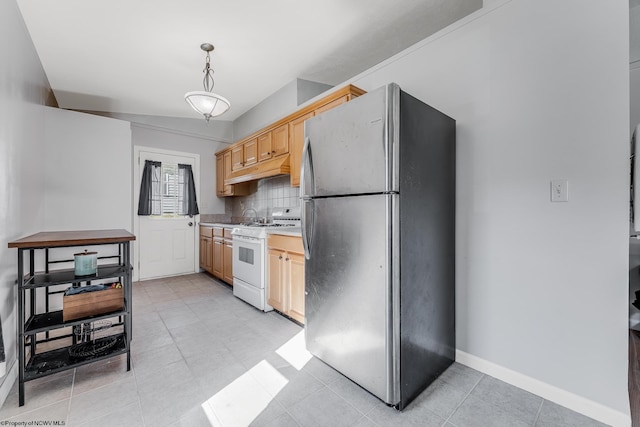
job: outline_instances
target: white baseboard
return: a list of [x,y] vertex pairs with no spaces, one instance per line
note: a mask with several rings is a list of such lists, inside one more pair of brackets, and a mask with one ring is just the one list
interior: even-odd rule
[[460,350],[456,350],[456,362],[460,363],[522,389],[537,395],[545,399],[606,424],[618,427],[631,427],[631,416],[618,411],[588,399],[506,368]]
[[11,366],[7,371],[7,375],[6,376],[0,385],[0,407],[3,406],[18,376],[18,365],[16,360],[14,360]]

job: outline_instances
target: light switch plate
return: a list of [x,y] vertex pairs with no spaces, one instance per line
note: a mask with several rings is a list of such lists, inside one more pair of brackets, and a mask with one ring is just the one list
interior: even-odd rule
[[551,202],[568,202],[568,180],[552,180],[550,189],[551,191]]

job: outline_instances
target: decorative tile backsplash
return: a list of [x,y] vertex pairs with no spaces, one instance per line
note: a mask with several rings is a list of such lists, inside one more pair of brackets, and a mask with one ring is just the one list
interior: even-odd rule
[[[289,175],[263,179],[257,182],[257,190],[248,196],[227,198],[227,203],[231,202],[231,217],[242,217],[242,212],[246,209],[251,208],[257,210],[257,217],[262,217],[271,218],[273,211],[283,207],[296,207],[300,205],[299,192],[299,188],[290,186],[290,179]],[[246,216],[254,216],[252,212]]]
[[231,215],[223,214],[201,214],[200,217],[200,222],[205,223],[227,223],[231,222]]

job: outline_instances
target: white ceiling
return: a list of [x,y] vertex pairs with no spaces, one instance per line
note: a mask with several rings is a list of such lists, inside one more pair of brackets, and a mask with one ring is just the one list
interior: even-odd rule
[[209,42],[215,46],[211,61],[215,74],[214,92],[230,99],[232,108],[218,119],[233,120],[296,77],[336,85],[482,7],[482,0],[240,0],[113,0],[101,2],[82,0],[17,0],[29,32],[60,107],[68,109],[163,116],[196,118],[197,114],[184,101],[184,92],[201,89],[205,54],[200,49],[200,43]]

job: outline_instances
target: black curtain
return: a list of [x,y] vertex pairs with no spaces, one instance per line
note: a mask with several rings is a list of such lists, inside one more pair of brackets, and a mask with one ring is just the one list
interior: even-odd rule
[[196,198],[195,184],[191,166],[183,164],[178,164],[179,176],[179,181],[182,185],[181,194],[182,196],[178,214],[181,215],[189,215],[191,216],[199,214],[198,204]]
[[157,215],[161,215],[160,184],[161,166],[161,162],[146,160],[142,176],[139,199],[138,215],[142,216]]

